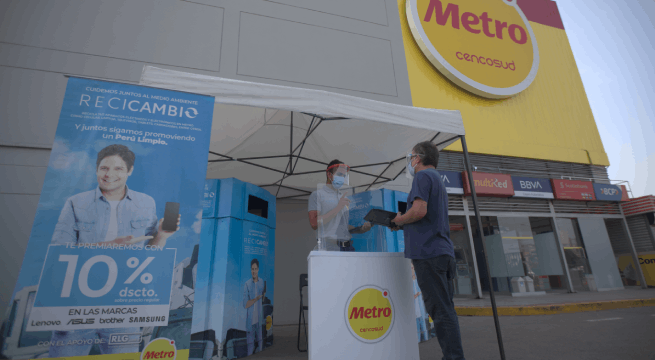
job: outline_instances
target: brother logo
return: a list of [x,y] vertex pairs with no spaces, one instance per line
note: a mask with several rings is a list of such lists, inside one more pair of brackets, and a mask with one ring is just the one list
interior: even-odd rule
[[544,189],[539,181],[520,181],[519,180],[521,189]]
[[79,105],[82,106],[101,108],[107,106],[112,109],[128,110],[135,112],[146,112],[150,114],[160,113],[167,116],[174,117],[182,117],[184,114],[187,118],[191,119],[195,118],[199,114],[198,110],[192,107],[187,107],[185,111],[184,106],[178,106],[167,104],[160,105],[155,102],[151,103],[147,101],[132,100],[128,102],[127,99],[123,99],[116,97],[112,97],[107,100],[106,101],[104,96],[95,96],[94,100],[90,95],[82,94]]

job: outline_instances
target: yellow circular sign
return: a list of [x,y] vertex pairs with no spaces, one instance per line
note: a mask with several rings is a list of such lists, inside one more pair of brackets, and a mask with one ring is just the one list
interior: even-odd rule
[[266,318],[266,329],[267,331],[271,329],[272,325],[272,316],[270,315],[269,314]]
[[379,288],[375,286],[365,286],[356,290],[350,297],[346,305],[346,323],[351,333],[358,339],[366,343],[374,343],[382,340],[389,334],[394,321],[394,308],[388,291]]
[[524,90],[532,83],[538,71],[539,55],[536,39],[529,22],[515,0],[406,0],[407,15],[411,31],[420,48],[433,65],[445,76],[463,88],[477,95],[492,98],[507,98]]
[[143,350],[141,354],[141,360],[159,359],[170,360],[175,360],[176,356],[176,347],[174,341],[166,338],[157,338],[146,345]]

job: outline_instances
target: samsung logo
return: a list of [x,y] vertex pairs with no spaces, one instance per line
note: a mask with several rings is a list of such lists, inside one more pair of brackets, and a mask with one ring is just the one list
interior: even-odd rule
[[135,112],[154,114],[160,113],[162,115],[172,117],[183,117],[183,115],[187,118],[192,119],[198,116],[198,110],[192,107],[177,106],[168,104],[164,104],[160,105],[154,102],[135,100],[122,99],[118,97],[112,97],[108,99],[104,96],[95,96],[94,100],[90,95],[82,94],[79,105],[89,107],[102,108],[106,106],[112,109],[119,110],[129,110]]

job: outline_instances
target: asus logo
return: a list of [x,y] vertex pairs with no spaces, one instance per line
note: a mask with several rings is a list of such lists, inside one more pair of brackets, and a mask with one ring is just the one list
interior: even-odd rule
[[94,324],[94,318],[88,318],[86,319],[72,319],[66,324],[69,325],[81,325]]

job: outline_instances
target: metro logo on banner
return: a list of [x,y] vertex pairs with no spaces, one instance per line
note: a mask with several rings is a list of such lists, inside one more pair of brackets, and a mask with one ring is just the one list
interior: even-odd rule
[[619,186],[608,184],[602,184],[594,183],[593,186],[597,200],[610,201],[621,201],[622,199],[623,192]]
[[417,43],[426,57],[443,75],[461,87],[477,95],[489,98],[506,98],[525,90],[535,79],[539,65],[539,52],[535,35],[527,18],[515,0],[406,0],[407,16],[411,31]]
[[551,179],[555,199],[574,200],[585,200],[589,201],[596,200],[592,182],[582,181]]
[[[504,174],[497,174],[489,173],[473,172],[472,174],[477,196],[504,197],[509,197],[514,195],[514,189],[511,176]],[[464,185],[464,195],[469,196],[471,195],[471,191],[467,172],[462,172]]]
[[549,179],[545,179],[525,177],[517,177],[513,176],[512,180],[514,188],[514,197],[540,198],[547,199],[553,199],[554,197]]
[[439,170],[438,173],[439,173],[446,188],[448,194],[462,194],[464,193],[461,173],[450,171],[443,171]]

